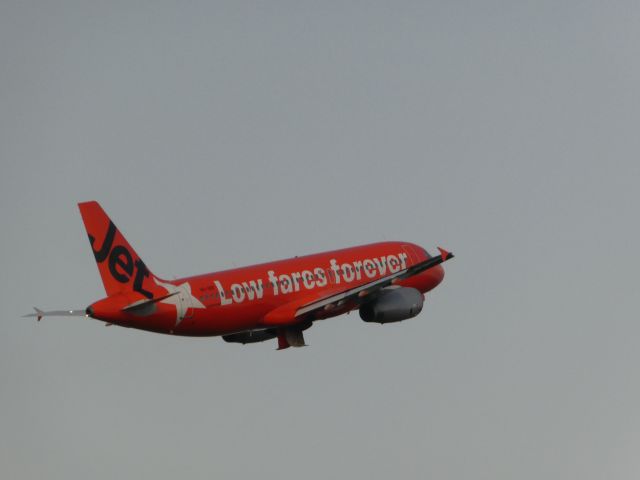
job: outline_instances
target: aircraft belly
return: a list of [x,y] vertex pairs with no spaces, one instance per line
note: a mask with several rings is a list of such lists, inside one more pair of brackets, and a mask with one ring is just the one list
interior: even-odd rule
[[183,319],[175,329],[174,334],[178,335],[193,336],[214,336],[232,333],[258,328],[260,319],[273,307],[266,305],[245,305],[236,307],[230,306],[221,306],[211,307],[204,310],[195,311],[192,317]]

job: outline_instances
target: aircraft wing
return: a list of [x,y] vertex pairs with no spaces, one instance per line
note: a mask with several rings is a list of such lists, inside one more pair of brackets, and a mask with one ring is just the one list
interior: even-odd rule
[[336,307],[352,301],[361,302],[366,298],[377,293],[382,289],[397,282],[399,280],[404,279],[423,272],[440,264],[454,257],[452,253],[438,247],[440,255],[433,257],[395,273],[386,276],[360,286],[341,291],[303,305],[296,309],[295,316],[297,318],[320,310],[331,306]]
[[375,295],[384,288],[401,280],[418,274],[436,266],[454,257],[452,253],[438,247],[440,255],[431,258],[407,268],[357,287],[342,289],[338,287],[320,297],[315,294],[283,305],[270,312],[263,318],[262,323],[266,329],[261,331],[253,332],[256,336],[255,340],[251,340],[251,334],[241,333],[236,340],[234,335],[225,337],[225,341],[238,341],[242,343],[248,343],[252,341],[262,341],[277,336],[279,350],[294,346],[305,346],[302,330],[310,327],[314,319],[322,318],[322,311],[338,309],[347,304],[361,303]]
[[268,313],[263,320],[263,326],[268,327],[279,327],[289,325],[303,318],[308,319],[323,310],[334,309],[351,302],[361,303],[384,288],[395,283],[399,280],[411,277],[436,266],[454,257],[452,253],[438,247],[440,255],[433,257],[392,274],[374,280],[368,283],[352,288],[343,288],[337,287],[320,297],[316,294],[283,305]]

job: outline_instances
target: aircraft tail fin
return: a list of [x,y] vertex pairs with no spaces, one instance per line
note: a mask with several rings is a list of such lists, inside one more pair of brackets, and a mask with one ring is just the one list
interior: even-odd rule
[[164,290],[159,288],[153,275],[142,260],[98,203],[94,201],[78,203],[80,211],[107,295],[111,296],[118,293],[128,291],[137,292],[150,299],[163,294]]

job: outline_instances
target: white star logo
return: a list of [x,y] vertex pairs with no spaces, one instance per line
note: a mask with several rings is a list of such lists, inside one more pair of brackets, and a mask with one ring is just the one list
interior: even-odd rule
[[176,326],[183,320],[190,309],[198,308],[202,309],[207,308],[191,292],[191,285],[187,282],[177,285],[162,282],[155,278],[154,279],[155,283],[167,290],[168,297],[160,301],[160,303],[176,305]]

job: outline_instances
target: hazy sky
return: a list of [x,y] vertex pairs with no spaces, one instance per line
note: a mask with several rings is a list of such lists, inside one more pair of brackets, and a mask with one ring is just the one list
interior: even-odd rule
[[[638,317],[640,138],[640,5],[637,1],[286,2],[30,2],[2,0],[0,6],[0,219],[2,225],[0,295],[0,476],[9,479],[215,478],[304,479],[637,479],[640,474],[640,324]],[[444,283],[430,295],[419,318],[384,326],[366,324],[353,314],[317,323],[305,336],[310,347],[276,352],[274,341],[248,346],[226,344],[220,338],[179,338],[120,328],[81,318],[22,319],[33,305],[46,309],[81,308],[105,295],[75,203],[98,199],[154,273],[170,278],[375,241],[398,239],[454,250]]]

